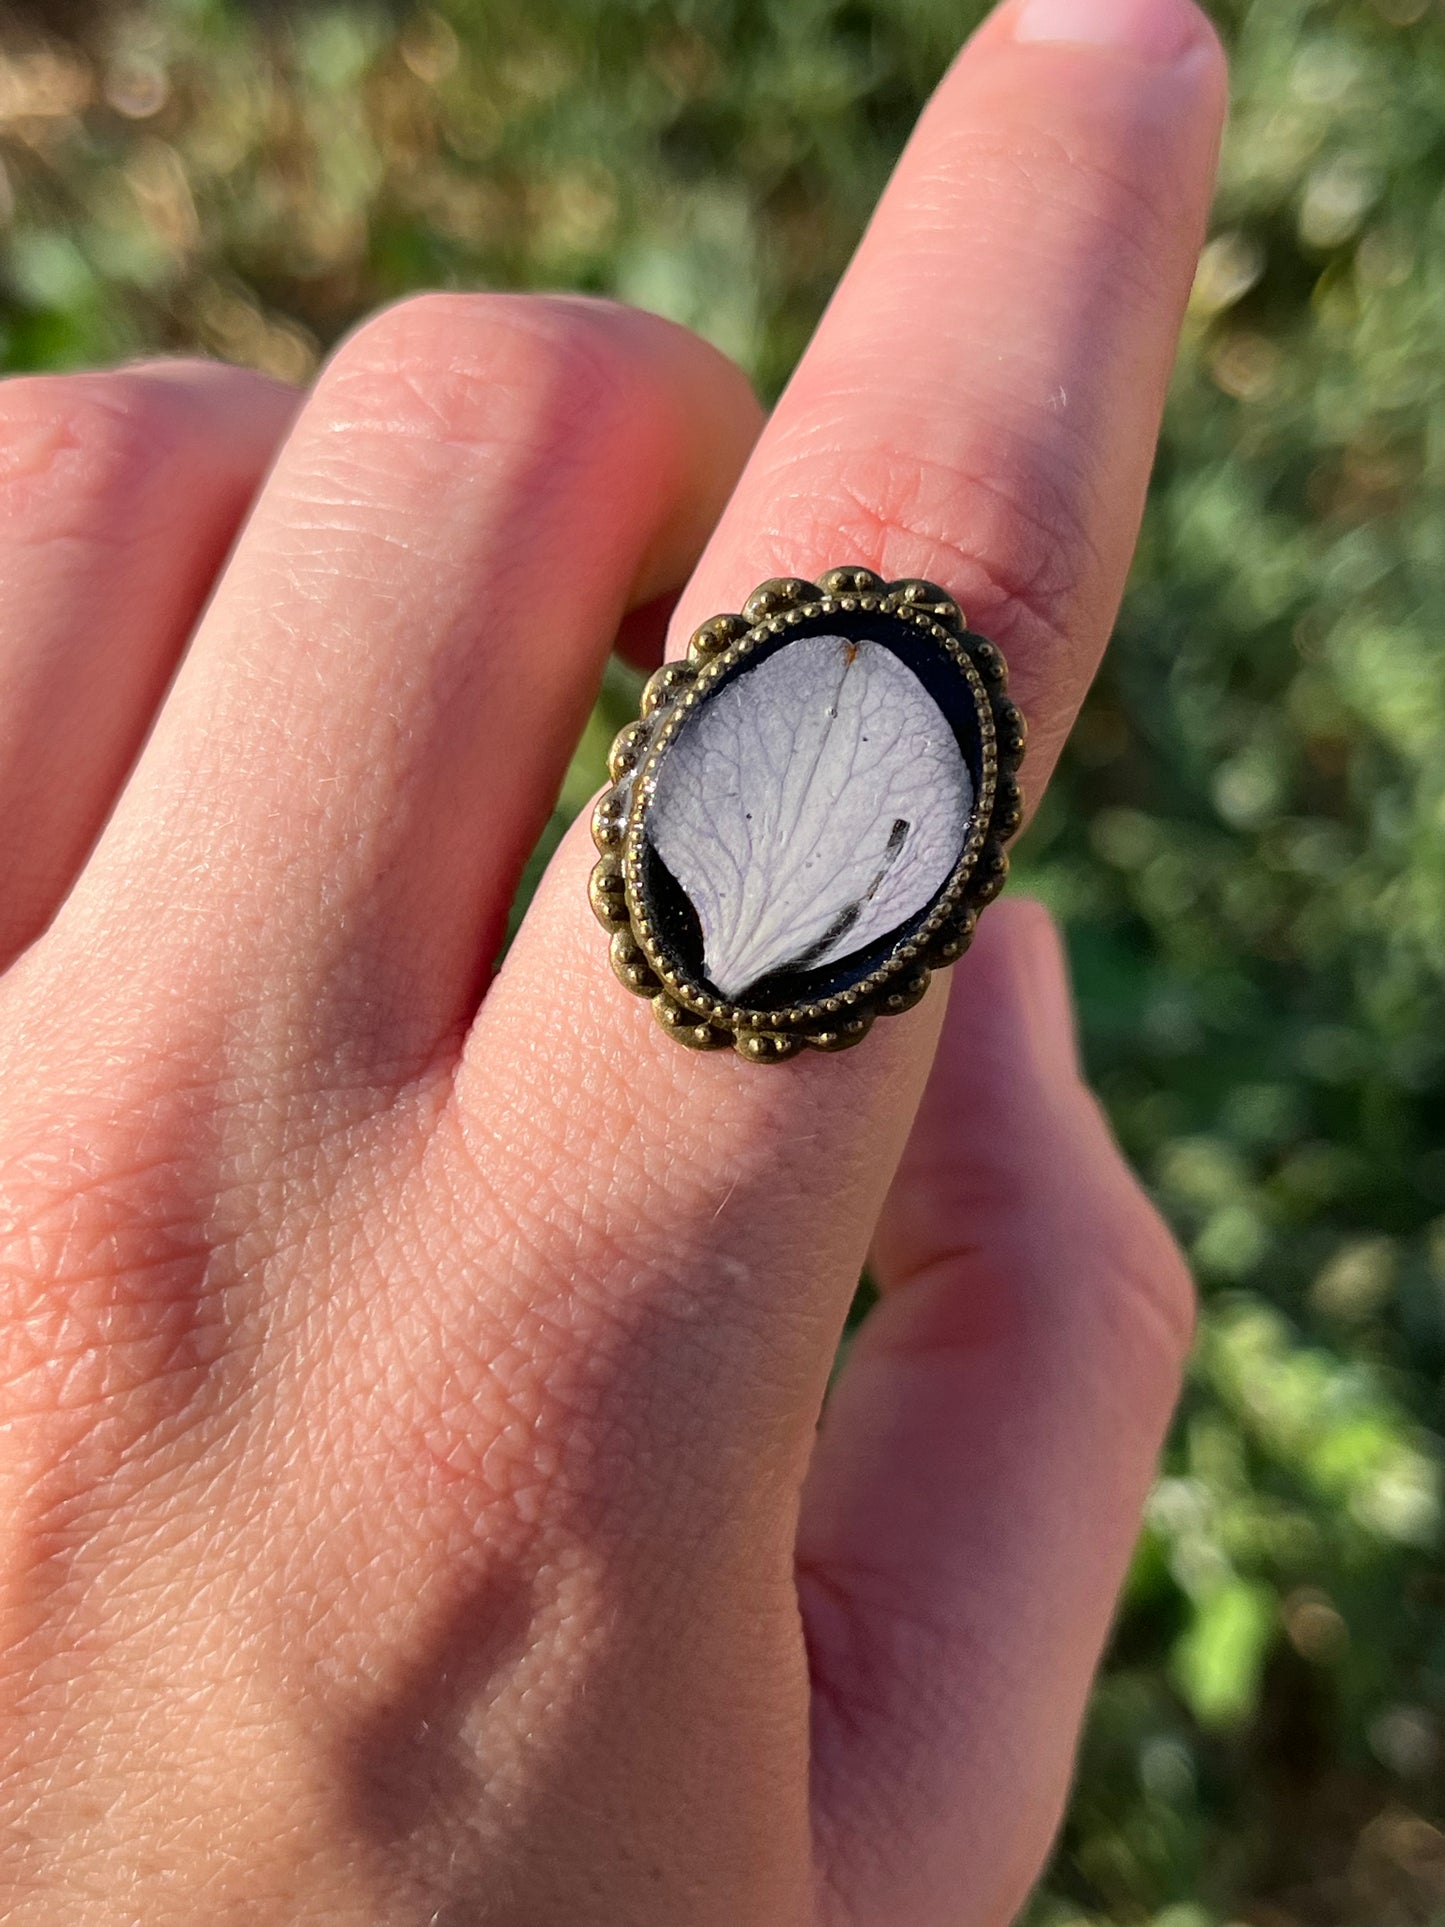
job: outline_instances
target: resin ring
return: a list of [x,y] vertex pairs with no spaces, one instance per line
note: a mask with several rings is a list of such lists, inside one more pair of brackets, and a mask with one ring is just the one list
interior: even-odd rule
[[787,577],[762,584],[738,613],[715,616],[693,634],[687,659],[662,666],[644,687],[640,719],[617,735],[608,763],[612,784],[595,807],[592,835],[601,853],[589,885],[594,914],[611,932],[611,966],[627,989],[650,998],[662,1027],[691,1049],[733,1047],[751,1062],[778,1062],[807,1047],[830,1052],[860,1042],[877,1016],[905,1012],[921,999],[933,968],[954,962],[969,946],[979,910],[1001,890],[1009,867],[1004,845],[1022,821],[1017,771],[1026,738],[1022,715],[1005,694],[1006,667],[996,646],[971,631],[948,593],[921,579],[887,583],[867,569],[842,567],[812,582]]

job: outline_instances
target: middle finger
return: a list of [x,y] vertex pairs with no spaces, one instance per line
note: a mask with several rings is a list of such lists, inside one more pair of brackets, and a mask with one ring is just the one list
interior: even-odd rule
[[616,628],[627,608],[678,586],[722,503],[757,425],[756,405],[740,373],[693,335],[653,317],[593,300],[430,295],[385,312],[342,348],[294,426],[116,814],[48,947],[63,965],[72,945],[133,985],[137,1000],[183,997],[273,1071],[280,1057],[307,1083],[346,1070],[385,1085],[426,1060],[469,1017],[522,865],[550,809]]

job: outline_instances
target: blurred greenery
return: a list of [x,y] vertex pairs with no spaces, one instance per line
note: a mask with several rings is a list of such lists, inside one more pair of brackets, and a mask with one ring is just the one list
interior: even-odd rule
[[[1445,1577],[1439,1564],[1445,1331],[1445,344],[1445,25],[1431,0],[1217,0],[1236,63],[1236,110],[1136,568],[1111,659],[1017,867],[1068,925],[1089,1062],[1122,1136],[1190,1249],[1206,1299],[1201,1342],[1092,1714],[1068,1825],[1030,1917],[1035,1927],[1428,1927],[1445,1921]],[[0,14],[0,364],[59,369],[154,349],[200,348],[303,380],[335,337],[377,302],[424,285],[570,286],[615,293],[698,326],[775,393],[805,341],[921,101],[978,8],[942,0],[448,0],[419,13],[344,4],[250,10],[233,0],[140,0],[115,15],[82,8],[69,30]],[[606,694],[562,799],[574,809],[595,780],[620,685]]]

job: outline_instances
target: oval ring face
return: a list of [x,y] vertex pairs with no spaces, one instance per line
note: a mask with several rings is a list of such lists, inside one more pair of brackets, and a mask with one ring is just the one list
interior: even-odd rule
[[863,961],[885,941],[891,945],[936,897],[962,857],[972,819],[975,785],[954,728],[921,679],[883,638],[804,633],[744,659],[697,703],[655,761],[641,813],[644,894],[654,904],[671,895],[679,958],[711,993],[730,1004],[785,1007],[867,974]]
[[652,996],[663,1027],[694,1049],[732,1045],[753,1061],[775,1061],[809,1045],[830,1051],[860,1040],[875,1015],[905,1010],[923,994],[930,967],[953,961],[966,948],[979,907],[1001,888],[1007,864],[1001,846],[1021,813],[1013,770],[1022,751],[1022,720],[1003,692],[1003,662],[993,645],[969,632],[951,599],[928,583],[885,584],[864,570],[833,570],[817,585],[787,578],[755,590],[742,616],[715,618],[696,633],[688,663],[665,665],[644,692],[643,718],[620,735],[610,762],[615,785],[598,804],[593,831],[603,854],[591,884],[595,912],[613,930],[612,965],[629,989]]

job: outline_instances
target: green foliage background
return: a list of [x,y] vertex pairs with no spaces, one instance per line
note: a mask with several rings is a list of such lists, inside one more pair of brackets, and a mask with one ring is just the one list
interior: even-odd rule
[[[1207,1304],[1198,1354],[1091,1720],[1067,1831],[1030,1917],[1037,1927],[1422,1927],[1445,1921],[1445,1580],[1439,1567],[1445,1316],[1445,215],[1445,25],[1430,0],[1216,0],[1236,60],[1236,104],[1213,233],[1201,267],[1138,563],[1112,656],[1018,867],[1068,925],[1089,1061],[1122,1136],[1191,1250]],[[348,4],[254,11],[233,0],[142,0],[123,13],[41,24],[0,13],[0,363],[48,369],[191,345],[301,379],[352,320],[385,299],[425,285],[575,286],[619,294],[701,328],[775,392],[801,349],[922,99],[979,8],[949,0],[451,0],[414,14]],[[563,795],[563,816],[596,782],[608,692]]]

